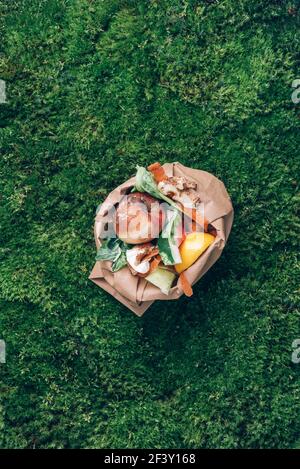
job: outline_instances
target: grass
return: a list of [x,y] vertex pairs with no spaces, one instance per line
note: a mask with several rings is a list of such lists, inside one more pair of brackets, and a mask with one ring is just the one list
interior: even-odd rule
[[[143,447],[226,448],[280,448],[297,446],[300,435],[300,365],[291,363],[292,341],[300,337],[297,281],[299,221],[297,217],[299,160],[299,107],[291,101],[292,81],[299,77],[299,10],[295,1],[265,0],[171,0],[30,0],[1,1],[0,78],[7,82],[7,103],[1,104],[0,219],[1,226],[0,337],[6,341],[7,364],[0,364],[0,445],[5,448],[139,448]],[[197,285],[192,299],[181,298],[178,302],[156,302],[140,320],[87,279],[94,262],[93,220],[96,207],[114,187],[135,173],[135,164],[146,165],[159,159],[160,163],[175,161],[212,172],[224,181],[235,206],[235,221],[230,239],[221,259]]]

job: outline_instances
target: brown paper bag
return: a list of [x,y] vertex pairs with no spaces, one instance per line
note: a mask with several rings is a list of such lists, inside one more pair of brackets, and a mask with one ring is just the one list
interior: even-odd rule
[[[191,285],[197,282],[219,258],[229,236],[233,220],[233,209],[230,199],[223,183],[214,176],[207,172],[186,167],[177,162],[163,165],[168,176],[185,176],[197,183],[197,190],[204,205],[205,218],[217,229],[217,236],[215,240],[193,265],[184,272]],[[163,294],[160,289],[150,283],[143,278],[132,275],[129,269],[125,267],[116,272],[111,272],[111,261],[97,261],[89,277],[95,283],[113,296],[140,317],[146,311],[155,300],[171,300],[178,299],[183,293],[179,283],[172,288],[168,295]],[[135,176],[112,191],[102,205],[96,217],[94,229],[97,250],[100,245],[99,236],[107,220],[106,216],[111,205],[116,205],[135,183]]]

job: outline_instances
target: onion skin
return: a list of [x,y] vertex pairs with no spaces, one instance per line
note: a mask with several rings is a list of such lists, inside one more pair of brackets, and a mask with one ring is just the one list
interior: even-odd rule
[[118,237],[127,244],[139,244],[146,243],[158,237],[159,234],[165,222],[165,216],[164,212],[160,207],[159,201],[153,197],[147,194],[139,192],[135,192],[126,196],[120,202],[115,215],[115,230]]

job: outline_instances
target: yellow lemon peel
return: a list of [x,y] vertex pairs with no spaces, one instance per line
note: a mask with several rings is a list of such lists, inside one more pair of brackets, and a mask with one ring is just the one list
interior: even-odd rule
[[214,236],[208,233],[198,232],[188,233],[185,239],[180,246],[179,250],[181,256],[182,262],[174,266],[177,273],[179,274],[189,268],[215,240]]

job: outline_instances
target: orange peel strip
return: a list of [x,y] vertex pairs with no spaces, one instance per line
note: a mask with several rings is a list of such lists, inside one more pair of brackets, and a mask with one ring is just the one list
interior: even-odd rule
[[192,286],[191,286],[184,273],[185,272],[182,272],[179,277],[180,282],[184,293],[186,296],[191,297],[193,294]]
[[149,165],[147,169],[151,172],[156,182],[158,183],[168,178],[165,172],[163,167],[161,166],[159,162],[156,162],[150,165]]
[[151,261],[150,265],[150,269],[148,273],[148,274],[155,270],[157,268],[161,261],[161,259],[160,255],[158,255]]

